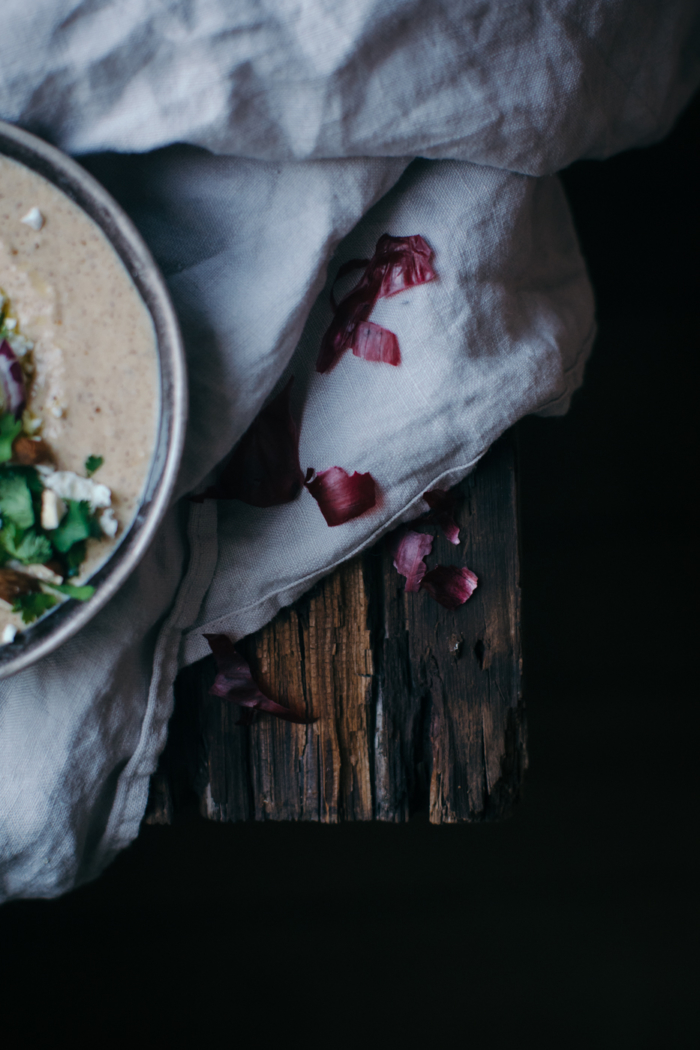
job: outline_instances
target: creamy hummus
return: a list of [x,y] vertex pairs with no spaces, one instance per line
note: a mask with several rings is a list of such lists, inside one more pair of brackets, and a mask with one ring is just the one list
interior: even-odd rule
[[[154,447],[159,408],[158,360],[152,320],[125,268],[99,227],[75,204],[41,176],[0,155],[0,290],[11,305],[12,320],[32,350],[27,385],[27,413],[25,417],[53,452],[56,469],[85,477],[88,457],[101,457],[103,461],[92,480],[110,489],[112,513],[117,522],[116,535],[87,540],[87,555],[72,583],[81,584],[105,561],[128,527],[138,507]],[[7,602],[0,599],[0,644],[8,623],[20,630],[26,626]]]

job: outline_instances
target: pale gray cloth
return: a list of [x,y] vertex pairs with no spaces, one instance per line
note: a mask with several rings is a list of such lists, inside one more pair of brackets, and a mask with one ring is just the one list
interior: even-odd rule
[[[237,638],[257,628],[334,566],[419,510],[425,488],[456,483],[510,424],[528,412],[563,413],[580,379],[594,333],[592,294],[555,170],[580,156],[603,156],[664,134],[698,81],[699,4],[688,2],[477,2],[274,0],[232,4],[221,0],[5,0],[0,45],[0,113],[83,158],[132,215],[165,272],[185,334],[191,387],[191,419],[178,494],[200,485],[236,442],[266,400],[293,373],[302,467],[370,470],[383,493],[379,509],[331,530],[306,490],[293,504],[261,511],[237,503],[177,504],[135,575],[91,624],[57,653],[0,685],[0,897],[53,896],[94,877],[138,833],[151,775],[165,741],[176,668],[207,653],[202,633],[219,630]],[[379,303],[371,318],[398,334],[403,361],[399,368],[361,361],[349,353],[329,375],[313,371],[320,338],[331,317],[326,288],[342,260],[368,255],[383,232],[423,235],[435,250],[436,281]]]

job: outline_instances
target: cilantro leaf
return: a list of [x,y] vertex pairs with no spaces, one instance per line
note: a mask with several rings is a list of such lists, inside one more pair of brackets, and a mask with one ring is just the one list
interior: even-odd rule
[[81,541],[76,543],[66,552],[61,555],[60,559],[64,570],[63,575],[68,578],[74,577],[78,574],[80,567],[86,556],[86,541]]
[[23,477],[30,491],[35,498],[35,506],[38,502],[40,512],[41,499],[44,488],[44,484],[35,468],[30,466],[16,465],[9,467],[4,467],[5,473],[11,472],[13,475]]
[[8,460],[12,457],[12,446],[14,441],[20,433],[22,429],[22,424],[21,420],[16,420],[13,413],[4,413],[0,418],[0,462],[4,462]]
[[8,473],[0,473],[0,511],[3,522],[11,522],[20,529],[30,528],[35,523],[35,516],[32,504],[31,492],[24,477]]
[[56,584],[46,581],[42,581],[44,585],[49,587],[54,590],[80,601],[87,601],[95,594],[95,587],[91,585],[77,586],[66,584]]
[[91,516],[90,505],[88,501],[77,501],[68,499],[67,504],[67,512],[57,528],[53,530],[51,539],[54,547],[59,553],[65,554],[74,544],[85,540],[90,537],[98,538],[102,535],[99,523]]
[[104,458],[100,456],[90,455],[85,462],[85,470],[88,477],[95,473],[103,464]]
[[13,612],[21,613],[23,622],[29,624],[41,616],[51,608],[57,604],[58,599],[53,596],[40,591],[20,595],[15,598],[13,604]]
[[51,559],[52,553],[51,544],[47,537],[39,534],[32,528],[25,531],[19,529],[9,521],[0,532],[0,546],[9,556],[27,564],[42,564]]

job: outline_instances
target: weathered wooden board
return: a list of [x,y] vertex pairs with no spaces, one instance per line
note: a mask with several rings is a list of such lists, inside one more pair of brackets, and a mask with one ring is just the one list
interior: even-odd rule
[[526,762],[524,713],[521,698],[518,544],[514,439],[506,434],[455,492],[462,543],[454,547],[439,533],[427,564],[466,564],[479,576],[479,586],[464,607],[447,611],[424,592],[406,593],[393,565],[388,538],[333,573],[261,631],[239,643],[265,693],[316,718],[312,725],[296,725],[259,714],[250,725],[241,725],[241,709],[207,693],[215,675],[211,657],[181,673],[176,689],[176,710],[167,747],[152,786],[149,821],[169,823],[184,789],[194,789],[206,817],[217,820],[403,821],[427,803],[432,823],[501,819],[518,795]]

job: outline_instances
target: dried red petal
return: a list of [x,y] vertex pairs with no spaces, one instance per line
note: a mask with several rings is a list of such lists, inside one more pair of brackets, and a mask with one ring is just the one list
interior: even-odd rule
[[304,483],[304,476],[299,463],[299,430],[291,414],[290,405],[291,388],[293,381],[292,376],[282,392],[261,411],[243,436],[214,486],[192,500],[199,502],[206,498],[235,499],[256,507],[271,507],[289,502],[296,498]]
[[[316,367],[317,372],[323,373],[332,369],[346,350],[360,344],[356,339],[356,329],[367,321],[378,299],[394,295],[409,288],[435,279],[436,275],[432,267],[433,252],[422,236],[416,235],[408,237],[393,237],[385,233],[378,240],[374,255],[366,264],[364,260],[351,260],[340,267],[336,279],[365,264],[365,271],[356,287],[336,305],[332,289],[330,299],[336,313],[322,340]],[[386,361],[386,356],[364,358]],[[389,363],[398,364],[398,360],[390,360]],[[357,356],[366,357],[361,352]]]
[[352,345],[353,354],[362,359],[370,361],[379,361],[397,366],[401,363],[400,351],[397,337],[390,331],[369,321],[365,321],[357,325],[354,335]]
[[[254,681],[248,663],[236,649],[233,642],[224,635],[205,635],[217,664],[217,676],[208,693],[224,698],[244,708],[264,711],[284,720],[300,724],[308,724],[316,720],[298,714],[265,696]],[[240,724],[248,724],[248,719],[242,718]]]
[[420,586],[435,600],[448,609],[455,609],[470,597],[478,584],[478,577],[466,567],[440,565],[424,575]]
[[326,521],[329,526],[336,526],[358,517],[376,505],[376,484],[369,472],[361,474],[356,471],[350,476],[342,467],[334,466],[317,474],[313,479],[305,482],[307,489],[316,500]]
[[423,498],[434,512],[422,520],[434,522],[441,528],[451,544],[459,544],[459,528],[454,520],[453,513],[455,502],[454,498],[450,492],[439,489],[434,489],[423,494]]
[[405,591],[417,592],[426,573],[426,566],[423,559],[431,553],[434,538],[428,534],[418,533],[411,530],[399,530],[394,550],[394,559],[393,563],[398,572],[406,577]]

